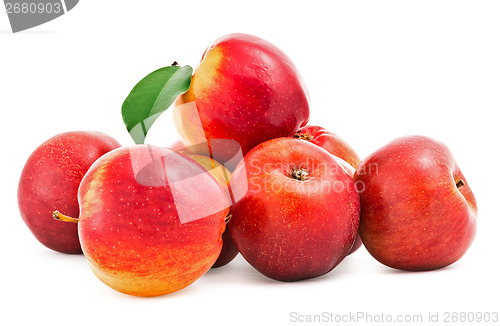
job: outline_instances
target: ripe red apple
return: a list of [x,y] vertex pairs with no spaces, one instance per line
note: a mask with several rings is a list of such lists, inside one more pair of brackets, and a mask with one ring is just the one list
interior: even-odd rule
[[359,198],[353,180],[332,155],[315,145],[291,138],[283,137],[265,142],[257,146],[248,153],[233,173],[230,184],[237,200],[232,207],[232,219],[227,223],[230,233],[237,247],[245,259],[254,267],[268,277],[283,281],[293,281],[315,277],[331,271],[348,253],[354,242],[359,221],[360,207]]
[[352,147],[340,137],[327,129],[318,126],[308,125],[299,129],[294,137],[312,142],[314,144],[324,149],[330,153],[344,160],[356,169],[360,162],[359,157]]
[[365,246],[372,256],[385,265],[399,269],[413,271],[437,269],[452,264],[462,257],[472,242],[476,233],[477,207],[475,198],[465,178],[448,148],[440,142],[423,136],[412,136],[397,139],[377,151],[361,162],[354,177],[360,193],[362,210],[359,232]]
[[40,243],[53,250],[65,253],[82,253],[81,247],[78,239],[77,226],[70,223],[62,223],[53,219],[53,212],[58,211],[78,218],[79,208],[77,197],[77,191],[81,180],[93,162],[107,152],[120,146],[116,140],[104,133],[96,132],[77,131],[59,134],[51,138],[39,146],[28,159],[21,174],[18,190],[18,204],[22,218],[30,230]]
[[[207,156],[192,154],[185,154],[189,157],[196,161],[212,175],[222,187],[230,201],[232,201],[231,194],[229,186],[229,182],[231,174],[225,167],[218,162]],[[230,235],[227,229],[225,230],[222,236],[223,244],[219,257],[212,267],[215,268],[225,266],[235,258],[239,252]],[[175,146],[180,150],[182,150],[182,146]],[[230,220],[230,212],[226,220]]]
[[190,89],[176,100],[173,112],[177,130],[183,144],[189,147],[198,144],[208,143],[205,152],[200,154],[208,155],[227,166],[227,162],[236,155],[231,168],[237,164],[242,156],[259,143],[273,138],[293,136],[299,128],[305,125],[309,118],[309,110],[308,95],[300,74],[290,59],[279,49],[269,42],[254,36],[243,34],[231,34],[217,40],[207,48],[193,76]]
[[[359,165],[360,161],[359,157],[352,147],[340,137],[327,129],[318,126],[308,125],[299,130],[294,136],[296,138],[308,141],[324,149],[336,157],[341,159],[339,163],[343,166],[351,177],[353,177],[356,167]],[[362,240],[358,234],[349,254],[352,254],[362,246]]]
[[106,154],[93,164],[83,179],[78,192],[81,211],[78,225],[80,241],[91,268],[99,279],[117,291],[138,296],[155,296],[177,291],[191,284],[209,270],[219,255],[222,245],[221,236],[225,228],[225,219],[229,210],[229,202],[220,185],[205,169],[187,156],[162,147],[138,145],[118,149]]

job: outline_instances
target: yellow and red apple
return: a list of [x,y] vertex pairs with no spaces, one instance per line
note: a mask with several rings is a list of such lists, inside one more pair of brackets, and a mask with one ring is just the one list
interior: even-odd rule
[[222,245],[221,236],[225,229],[225,219],[229,210],[229,202],[221,186],[204,168],[187,156],[162,147],[138,145],[118,149],[106,154],[94,163],[81,182],[79,190],[80,214],[78,225],[80,242],[91,268],[99,279],[117,291],[138,296],[155,296],[177,291],[191,284],[212,267],[219,255]]
[[231,34],[217,40],[207,48],[199,65],[194,72],[190,89],[176,100],[174,108],[174,117],[177,130],[184,145],[188,147],[200,144],[206,144],[203,154],[213,157],[231,170],[247,152],[258,144],[273,138],[293,136],[299,128],[305,126],[309,118],[309,107],[308,94],[298,70],[284,52],[271,43],[255,36],[244,34]]

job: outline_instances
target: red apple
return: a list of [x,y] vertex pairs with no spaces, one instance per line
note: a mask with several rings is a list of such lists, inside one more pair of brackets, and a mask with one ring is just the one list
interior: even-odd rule
[[[189,147],[194,145],[208,143],[205,152],[200,154],[208,155],[232,169],[248,151],[261,142],[278,137],[293,136],[299,128],[305,125],[309,118],[309,108],[308,95],[300,74],[290,59],[279,49],[269,42],[254,36],[243,34],[231,34],[216,40],[205,52],[193,76],[190,89],[176,100],[173,112],[177,130],[184,145]],[[236,156],[231,164],[225,164]]]
[[359,157],[352,147],[340,137],[327,129],[318,126],[308,125],[301,128],[293,137],[313,142],[312,143],[324,149],[330,153],[344,160],[356,169],[360,162]]
[[[207,156],[192,154],[185,154],[197,162],[211,174],[223,188],[229,200],[231,201],[231,194],[229,186],[229,182],[231,174],[225,167],[218,162]],[[234,259],[237,255],[239,253],[227,229],[225,230],[222,237],[223,241],[223,244],[221,252],[217,260],[212,267],[213,268],[221,267],[226,265]],[[181,146],[177,146],[178,150],[182,150]],[[230,220],[230,212],[226,220]]]
[[191,284],[209,270],[219,255],[222,245],[221,236],[225,228],[225,219],[229,210],[229,202],[222,188],[212,176],[196,162],[184,155],[162,147],[138,145],[115,150],[105,155],[93,164],[83,179],[78,192],[81,211],[78,225],[80,241],[91,268],[98,278],[115,290],[128,294],[140,296],[155,296],[177,291]]
[[359,221],[360,207],[359,197],[355,188],[353,180],[339,164],[333,156],[318,146],[291,138],[283,137],[262,143],[249,152],[233,173],[230,184],[237,200],[232,207],[232,218],[228,223],[228,228],[238,249],[246,260],[259,271],[270,278],[282,281],[293,281],[315,277],[331,271],[348,253],[354,242]]
[[62,133],[51,138],[39,146],[28,159],[21,174],[18,190],[18,204],[22,218],[30,230],[40,243],[53,250],[65,253],[82,253],[81,247],[78,239],[77,226],[70,223],[62,223],[53,219],[53,212],[58,211],[78,218],[79,210],[77,191],[81,180],[93,162],[107,152],[120,146],[118,142],[108,135],[98,132],[77,131]]
[[[318,126],[308,125],[299,130],[294,136],[296,138],[308,141],[324,149],[333,155],[341,159],[340,164],[344,167],[351,177],[354,175],[355,169],[360,163],[359,157],[352,147],[340,137],[327,129]],[[360,248],[363,242],[358,234],[349,254],[351,254]]]
[[382,263],[390,267],[409,271],[432,270],[450,265],[462,257],[473,241],[476,232],[477,208],[476,201],[469,185],[448,148],[440,142],[423,136],[413,136],[400,138],[383,147],[362,161],[357,170],[354,177],[360,193],[362,210],[359,232],[365,246],[372,256]]

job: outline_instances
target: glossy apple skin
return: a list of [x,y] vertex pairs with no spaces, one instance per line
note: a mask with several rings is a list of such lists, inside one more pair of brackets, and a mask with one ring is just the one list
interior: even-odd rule
[[[293,136],[296,138],[308,141],[326,150],[326,151],[342,160],[341,165],[344,167],[351,177],[354,175],[355,169],[360,164],[360,159],[358,155],[350,145],[340,137],[332,132],[322,127],[313,125],[308,125],[302,128]],[[349,254],[351,254],[358,250],[362,245],[362,240],[358,234]]]
[[[365,246],[372,256],[385,265],[402,270],[417,271],[437,269],[452,264],[463,256],[475,237],[477,216],[477,204],[469,185],[448,148],[440,142],[423,136],[410,136],[397,139],[377,151],[361,162],[354,177],[360,193],[362,212],[359,232]],[[458,188],[456,183],[463,179],[464,185]]]
[[[231,174],[225,167],[218,162],[207,156],[192,154],[185,154],[194,160],[204,168],[217,180],[224,190],[229,200],[231,201],[231,195],[229,186],[229,182]],[[212,267],[212,268],[216,268],[224,266],[231,262],[238,254],[239,252],[230,235],[228,230],[225,230],[222,236],[223,244],[219,257]],[[182,150],[182,145],[176,146],[177,150]]]
[[[333,157],[337,160],[337,161],[345,170],[349,175],[352,179],[356,170],[348,163],[344,160],[336,156]],[[362,242],[361,238],[357,232],[356,238],[348,254],[349,255],[350,255],[355,252],[362,246]]]
[[355,241],[348,254],[349,255],[350,255],[358,250],[363,244],[362,240],[359,234],[360,233],[357,233]]
[[222,236],[223,244],[220,254],[215,263],[213,264],[212,268],[217,268],[222,267],[230,263],[239,253],[239,252],[229,232],[225,231]]
[[193,76],[190,89],[176,100],[173,113],[178,133],[183,144],[187,147],[202,143],[207,143],[211,147],[211,153],[201,153],[212,157],[224,164],[231,158],[240,146],[243,155],[259,143],[271,139],[279,137],[293,136],[299,128],[305,125],[309,118],[309,105],[308,94],[299,72],[285,53],[266,40],[248,34],[230,34],[217,40],[207,48]]
[[24,221],[37,240],[48,248],[62,253],[82,253],[81,247],[78,239],[77,224],[58,221],[53,218],[53,213],[56,209],[63,214],[78,218],[79,208],[77,197],[77,191],[81,180],[93,162],[106,153],[121,146],[116,140],[104,133],[84,131],[76,131],[59,134],[51,138],[39,146],[28,158],[21,175],[18,188],[18,203],[20,212]]
[[[227,225],[231,235],[242,256],[254,267],[263,274],[273,279],[283,281],[293,281],[311,278],[322,275],[332,270],[348,253],[354,242],[359,222],[360,202],[353,180],[329,153],[313,144],[288,137],[283,137],[262,143],[249,152],[233,173],[230,183],[234,194],[239,200],[232,206],[232,218]],[[292,175],[294,169],[304,169],[308,174],[306,181],[298,180]]]
[[162,147],[139,145],[118,149],[107,154],[94,163],[83,179],[78,192],[81,211],[78,226],[82,248],[92,270],[100,280],[119,292],[139,296],[158,296],[179,290],[191,284],[209,270],[219,255],[222,245],[221,236],[225,228],[225,218],[229,210],[229,203],[221,187],[209,173],[194,161],[186,156]]
[[316,145],[324,149],[330,153],[344,160],[356,169],[360,162],[360,159],[358,155],[350,145],[340,137],[334,133],[320,126],[308,125],[301,128],[293,137],[307,140]]

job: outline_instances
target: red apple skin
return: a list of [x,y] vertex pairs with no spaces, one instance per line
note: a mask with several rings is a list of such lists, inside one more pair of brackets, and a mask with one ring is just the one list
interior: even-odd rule
[[93,162],[103,155],[111,150],[121,146],[115,139],[103,133],[84,131],[74,131],[56,135],[39,146],[29,157],[22,172],[18,188],[18,203],[20,212],[24,221],[37,240],[48,248],[63,253],[82,253],[81,247],[78,239],[77,224],[58,221],[53,218],[53,212],[57,210],[66,215],[78,218],[79,208],[77,197],[77,191],[81,180]]
[[[366,249],[381,263],[393,268],[410,271],[418,271],[431,270],[447,266],[455,262],[463,256],[471,244],[476,234],[477,206],[475,198],[465,178],[448,148],[440,142],[423,136],[410,136],[397,139],[377,151],[361,162],[354,176],[361,198],[362,212],[359,232]],[[456,187],[460,179],[463,183],[462,187]]]
[[363,244],[362,240],[358,233],[356,236],[356,237],[355,241],[348,254],[349,255],[350,255],[358,250]]
[[306,140],[324,149],[330,153],[344,160],[356,169],[360,162],[360,159],[358,155],[350,145],[339,136],[328,130],[319,126],[308,125],[299,129],[293,137]]
[[[333,157],[337,160],[337,161],[345,170],[349,175],[352,179],[353,178],[355,171],[355,170],[352,165],[351,165],[344,160],[336,156]],[[356,238],[348,254],[349,255],[350,255],[355,252],[362,246],[362,242],[361,238],[357,232]]]
[[273,138],[293,136],[300,127],[305,126],[309,118],[309,103],[307,90],[297,69],[287,55],[270,42],[254,36],[245,34],[230,34],[217,40],[207,48],[193,76],[190,89],[176,100],[173,113],[178,133],[183,144],[188,147],[208,141],[213,158],[224,164],[235,155],[236,150],[240,147],[243,155],[258,144]]
[[225,231],[222,236],[223,244],[220,254],[216,261],[212,267],[213,268],[217,268],[222,267],[230,263],[239,253],[239,252],[229,232],[230,231]]
[[[207,156],[192,154],[185,154],[194,160],[210,173],[222,187],[226,194],[230,202],[231,200],[229,182],[231,174],[226,168],[216,161]],[[212,267],[212,268],[216,268],[224,266],[231,262],[238,254],[239,252],[230,235],[228,230],[225,230],[222,236],[223,244],[219,257]],[[181,145],[174,146],[178,151],[183,149]]]
[[[227,225],[231,235],[242,256],[254,267],[263,274],[273,279],[283,281],[294,281],[316,277],[329,272],[344,259],[354,242],[359,222],[360,202],[353,180],[339,164],[333,156],[319,147],[310,143],[287,137],[283,137],[262,143],[249,152],[233,173],[230,184],[237,200],[232,207],[232,218]],[[294,178],[293,170],[301,169],[309,173],[304,181]]]
[[80,241],[91,268],[99,279],[117,291],[135,296],[157,296],[177,291],[191,284],[209,270],[219,255],[222,245],[222,234],[225,228],[225,218],[229,210],[229,203],[221,187],[209,173],[189,157],[162,147],[138,145],[118,149],[106,154],[94,163],[83,179],[78,192],[81,211],[78,225]]
[[[341,159],[340,164],[344,167],[351,177],[354,175],[355,169],[360,164],[360,159],[358,155],[350,145],[339,136],[328,130],[319,126],[311,125],[307,125],[299,130],[294,136],[296,138],[308,141],[324,149],[333,155]],[[349,253],[349,255],[358,250],[362,245],[362,240],[358,234],[354,243]]]

